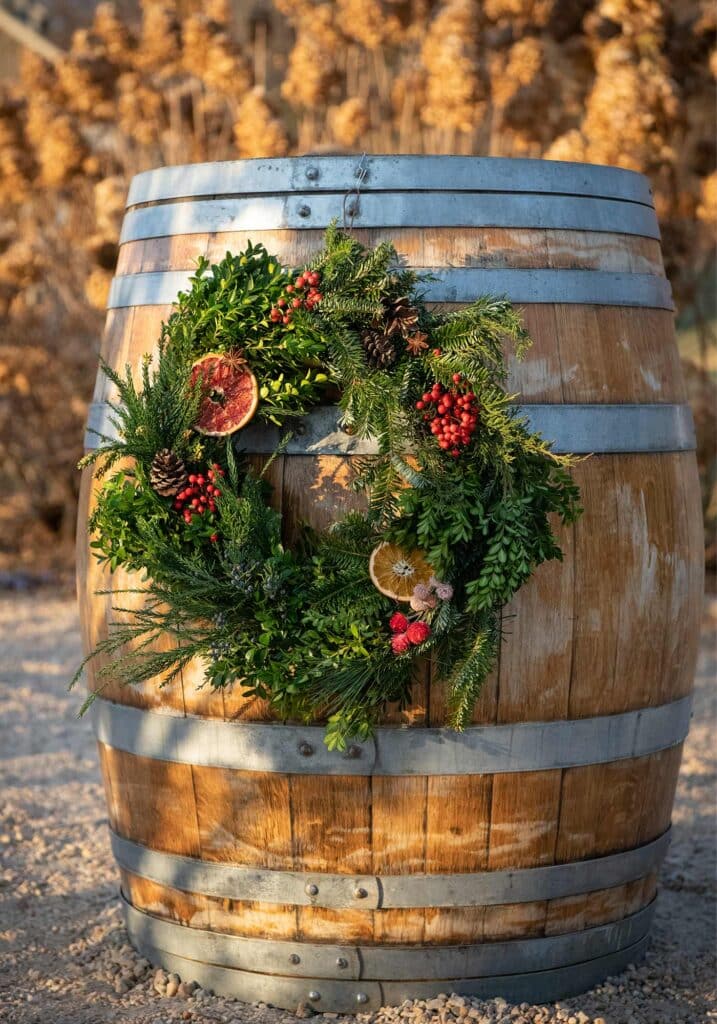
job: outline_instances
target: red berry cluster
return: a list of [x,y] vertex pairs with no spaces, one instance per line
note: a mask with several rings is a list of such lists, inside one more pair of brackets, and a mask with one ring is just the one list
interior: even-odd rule
[[318,271],[304,271],[298,275],[293,283],[286,286],[284,295],[277,300],[276,306],[272,307],[269,315],[272,322],[276,323],[280,322],[287,326],[293,318],[293,311],[302,308],[311,311],[322,300],[323,296],[319,289],[321,281],[321,277]]
[[424,412],[423,419],[430,422],[430,430],[435,435],[441,449],[449,451],[454,458],[459,456],[461,447],[465,447],[469,443],[478,421],[479,406],[476,401],[476,396],[460,374],[456,373],[453,377],[454,388],[447,390],[438,382],[434,383],[431,390],[424,393],[416,405],[417,409]]
[[[187,486],[176,494],[172,507],[177,511],[182,511],[185,523],[190,524],[195,517],[206,513],[213,514],[216,510],[216,503],[215,499],[221,495],[221,491],[216,482],[225,476],[225,471],[216,463],[207,471],[206,476],[202,474],[189,474]],[[209,539],[215,543],[219,538],[218,533],[213,533]]]
[[417,646],[425,642],[431,634],[431,627],[425,622],[420,620],[411,622],[401,613],[397,611],[389,621],[389,626],[392,633],[391,646],[393,653],[399,655],[407,652],[411,646]]

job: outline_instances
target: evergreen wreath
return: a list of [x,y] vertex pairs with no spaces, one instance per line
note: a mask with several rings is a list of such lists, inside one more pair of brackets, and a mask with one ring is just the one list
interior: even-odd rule
[[[84,662],[100,653],[111,656],[98,675],[136,683],[160,676],[164,685],[194,658],[203,659],[207,681],[214,689],[235,685],[268,702],[278,718],[326,721],[326,745],[341,749],[350,737],[367,738],[388,703],[408,704],[417,661],[430,655],[434,675],[447,683],[449,727],[460,730],[468,723],[482,683],[495,663],[501,636],[500,611],[542,561],[562,557],[549,521],[553,512],[566,524],[579,516],[579,493],[570,476],[571,457],[558,455],[514,413],[506,387],[505,342],[521,357],[529,343],[518,312],[505,299],[486,296],[455,312],[425,306],[427,278],[406,267],[388,241],[369,249],[332,223],[322,250],[303,271],[288,270],[259,244],[210,267],[204,259],[162,330],[156,357],[145,356],[139,384],[102,363],[119,396],[112,406],[116,440],[100,434],[100,446],[79,464],[97,463],[101,480],[90,524],[93,552],[102,563],[143,573],[144,607],[129,610]],[[271,506],[265,469],[256,473],[241,456],[242,428],[253,415],[292,431],[297,418],[326,403],[338,403],[345,430],[377,443],[378,454],[355,460],[355,487],[366,493],[366,512],[351,512],[323,533],[306,528],[290,550],[282,540],[282,515]],[[154,642],[168,632],[176,641],[172,650]]]

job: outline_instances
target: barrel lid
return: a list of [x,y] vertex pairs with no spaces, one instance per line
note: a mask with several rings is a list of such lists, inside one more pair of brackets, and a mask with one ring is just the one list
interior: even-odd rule
[[314,155],[269,159],[265,158],[171,166],[142,172],[132,179],[126,206],[203,196],[239,196],[307,192],[347,192],[360,185],[361,193],[407,191],[531,193],[615,199],[652,206],[652,192],[648,179],[633,171],[609,166],[535,159],[433,155],[356,155],[347,156]]

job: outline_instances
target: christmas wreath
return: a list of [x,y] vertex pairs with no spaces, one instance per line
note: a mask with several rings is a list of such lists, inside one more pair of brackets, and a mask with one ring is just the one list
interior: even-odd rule
[[[119,397],[112,407],[115,438],[105,435],[80,465],[98,462],[99,485],[90,522],[93,551],[102,562],[142,573],[143,606],[126,613],[93,652],[111,656],[100,672],[134,684],[158,676],[165,684],[193,659],[201,658],[211,687],[239,686],[269,703],[278,718],[325,721],[327,745],[341,748],[351,736],[366,738],[389,702],[408,703],[417,660],[430,656],[434,676],[447,682],[447,724],[459,730],[468,722],[483,681],[495,662],[501,634],[500,610],[543,560],[562,557],[550,524],[551,513],[572,522],[579,513],[579,493],[569,475],[570,458],[558,455],[516,415],[506,388],[505,344],[521,356],[529,343],[518,312],[504,299],[483,296],[461,310],[429,309],[424,300],[427,277],[403,265],[393,245],[383,242],[369,249],[332,223],[318,256],[302,271],[287,269],[260,244],[198,269],[163,328],[155,356],[145,355],[140,383],[102,364]],[[253,471],[242,454],[242,430],[253,416],[285,428],[287,438],[312,407],[338,403],[345,431],[374,441],[376,454],[355,459],[354,487],[366,494],[365,512],[351,512],[322,533],[307,528],[290,548],[282,540],[282,515],[272,506],[265,468]],[[154,642],[171,633],[174,647]]]

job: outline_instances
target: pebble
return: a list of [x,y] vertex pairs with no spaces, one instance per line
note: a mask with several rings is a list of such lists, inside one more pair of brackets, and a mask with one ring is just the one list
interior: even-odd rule
[[[117,874],[108,841],[104,796],[88,722],[75,720],[76,695],[65,693],[65,681],[79,656],[75,611],[70,603],[44,597],[26,604],[14,594],[4,622],[12,624],[10,663],[50,666],[43,669],[24,668],[16,674],[21,683],[9,686],[1,678],[0,771],[0,911],[3,951],[3,1019],[10,1024],[94,1024],[102,1020],[135,1021],[139,1024],[289,1024],[311,1017],[333,1024],[692,1024],[717,1018],[714,996],[712,835],[710,795],[715,775],[710,760],[709,713],[704,710],[713,684],[703,670],[702,698],[698,697],[675,814],[671,852],[666,860],[649,958],[581,995],[550,1005],[511,1004],[500,998],[482,1000],[450,992],[356,1016],[317,1014],[311,1006],[300,1005],[296,1014],[260,1003],[249,1005],[208,994],[192,980],[153,966],[128,945],[117,901]],[[0,596],[0,628],[4,607]]]

